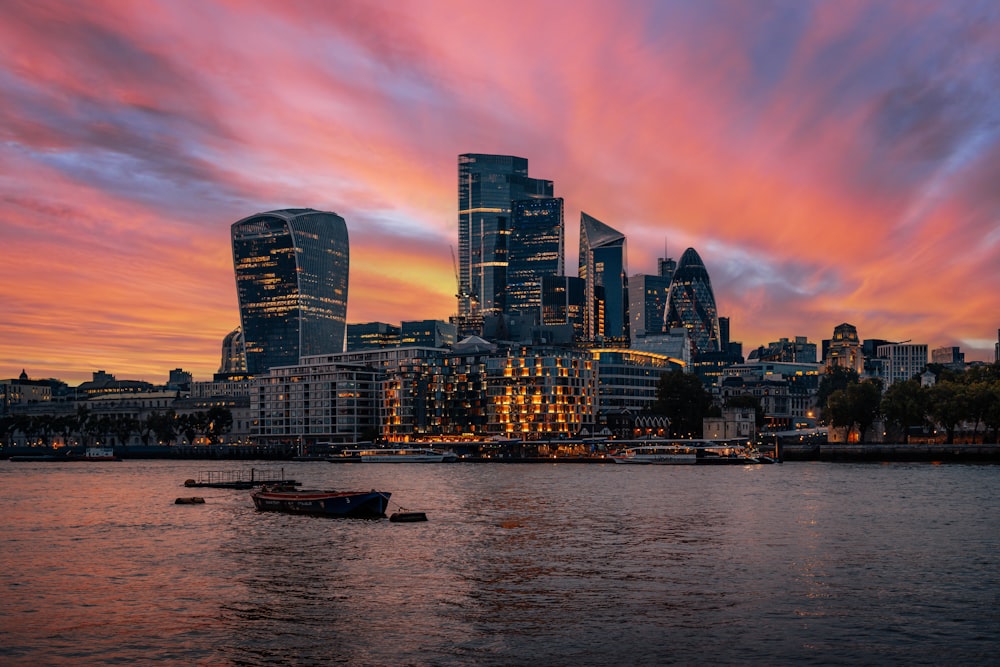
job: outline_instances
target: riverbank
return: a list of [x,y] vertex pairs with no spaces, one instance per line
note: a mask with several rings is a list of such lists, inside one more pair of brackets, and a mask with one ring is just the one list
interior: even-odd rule
[[884,444],[856,444],[826,443],[824,444],[787,444],[781,446],[780,457],[782,461],[869,462],[911,462],[1000,463],[1000,444]]

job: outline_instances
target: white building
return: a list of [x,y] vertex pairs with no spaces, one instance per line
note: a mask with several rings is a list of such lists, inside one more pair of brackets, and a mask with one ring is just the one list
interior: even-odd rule
[[884,359],[883,381],[887,387],[897,382],[909,380],[922,374],[928,363],[928,344],[897,343],[877,346],[876,351],[878,357]]

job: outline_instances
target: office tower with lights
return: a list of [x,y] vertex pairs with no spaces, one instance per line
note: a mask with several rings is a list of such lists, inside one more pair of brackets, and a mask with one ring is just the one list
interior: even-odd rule
[[247,372],[253,375],[263,374],[272,367],[298,364],[300,356],[342,352],[345,344],[349,265],[349,241],[345,220],[337,214],[309,209],[284,209],[253,215],[234,223],[231,228],[233,254]]
[[628,282],[629,310],[631,318],[630,332],[633,338],[644,337],[648,335],[663,334],[667,300],[669,295],[670,278],[659,275],[636,274],[630,277]]
[[498,314],[503,311],[508,269],[508,243],[511,234],[513,205],[515,201],[537,198],[551,198],[553,194],[553,181],[528,178],[528,159],[520,157],[469,153],[458,156],[458,318],[474,318],[489,314]]
[[626,238],[623,234],[586,213],[581,211],[579,266],[579,277],[585,281],[585,336],[588,341],[609,346],[627,345],[629,333]]
[[541,317],[541,285],[544,276],[562,276],[564,272],[564,227],[562,198],[539,198],[513,201],[511,233],[509,242],[505,312],[513,314],[532,315],[539,322]]
[[720,352],[720,327],[716,304],[708,272],[701,258],[693,248],[688,248],[683,254],[673,275],[669,294],[666,318],[666,326],[668,330],[680,327],[688,329],[695,359],[702,354]]

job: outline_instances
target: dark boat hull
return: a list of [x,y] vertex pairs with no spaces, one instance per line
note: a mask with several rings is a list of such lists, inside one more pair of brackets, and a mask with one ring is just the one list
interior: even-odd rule
[[391,493],[374,491],[364,492],[343,492],[304,490],[272,491],[266,489],[251,494],[256,508],[261,511],[275,511],[288,513],[338,517],[376,518],[384,517]]

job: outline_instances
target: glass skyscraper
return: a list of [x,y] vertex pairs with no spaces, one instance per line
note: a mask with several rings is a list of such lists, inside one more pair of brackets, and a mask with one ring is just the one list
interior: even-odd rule
[[670,288],[666,318],[666,330],[682,327],[688,329],[694,356],[720,351],[720,327],[716,304],[708,272],[701,258],[693,248],[688,248],[683,254],[673,275]]
[[272,367],[298,364],[300,356],[343,352],[345,344],[349,265],[349,244],[346,223],[338,214],[310,209],[284,209],[250,216],[233,224],[231,230],[234,264],[246,360],[246,371],[252,375],[262,374]]
[[511,220],[513,201],[542,197],[553,197],[553,181],[528,178],[528,159],[513,156],[478,154],[463,154],[458,156],[458,232],[459,276],[458,315],[463,318],[503,312],[508,266],[508,242],[511,231]]
[[511,235],[509,244],[505,312],[532,315],[538,320],[541,316],[541,285],[543,276],[561,276],[564,272],[564,227],[562,198],[541,198],[513,201]]
[[579,264],[579,277],[585,281],[585,336],[588,341],[609,345],[627,343],[629,336],[629,320],[628,316],[626,239],[623,234],[585,213],[581,213]]

